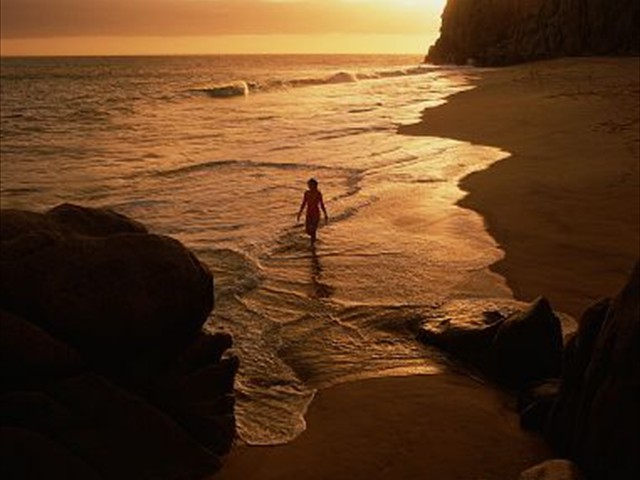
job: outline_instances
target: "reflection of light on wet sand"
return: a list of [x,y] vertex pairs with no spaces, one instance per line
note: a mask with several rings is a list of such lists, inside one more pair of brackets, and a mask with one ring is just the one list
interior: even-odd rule
[[309,295],[313,298],[327,298],[331,296],[334,290],[334,288],[327,284],[322,282],[322,278],[323,268],[319,257],[316,250],[316,246],[314,245],[310,247],[310,262],[311,284],[312,289]]
[[[322,226],[316,246],[312,248],[301,226],[291,226],[259,261],[262,281],[257,288],[243,294],[240,300],[251,319],[241,325],[250,325],[259,333],[254,344],[248,344],[243,357],[255,372],[241,372],[248,379],[243,385],[251,402],[238,402],[243,418],[242,434],[253,442],[272,441],[274,433],[249,420],[278,415],[283,429],[278,435],[291,438],[304,429],[298,403],[290,401],[287,388],[295,391],[294,399],[307,399],[313,390],[343,382],[373,377],[436,373],[440,370],[441,353],[415,342],[414,327],[421,322],[440,318],[447,313],[440,307],[452,300],[461,300],[461,312],[491,308],[492,298],[510,301],[511,294],[502,279],[487,268],[503,255],[486,231],[481,216],[456,204],[465,194],[457,185],[461,178],[504,157],[506,152],[441,138],[402,138],[402,148],[389,149],[391,160],[385,153],[367,158],[369,162],[356,179],[357,188],[352,196],[339,196],[327,204],[331,220],[328,226]],[[251,379],[265,377],[259,365],[268,365],[270,370],[283,369],[272,379],[278,386],[263,391],[263,385],[254,386]],[[328,177],[321,180],[327,199],[338,184]],[[266,340],[275,357],[265,358],[260,349]],[[238,319],[237,304],[228,315]]]
[[[483,219],[476,213],[456,205],[465,193],[457,186],[460,179],[474,171],[482,169],[507,155],[502,150],[444,139],[428,138],[422,140],[430,148],[422,152],[418,149],[416,161],[376,176],[365,178],[363,187],[368,191],[375,191],[377,200],[358,214],[352,221],[334,225],[326,236],[328,243],[349,244],[353,255],[344,264],[333,258],[327,259],[324,278],[336,288],[336,297],[342,300],[363,301],[373,298],[385,302],[408,302],[437,301],[452,297],[511,297],[511,293],[501,277],[489,271],[488,267],[502,257],[502,252],[484,227]],[[394,182],[385,181],[386,177],[396,178]],[[435,151],[437,155],[430,156],[429,151]],[[375,257],[363,256],[364,252]]]

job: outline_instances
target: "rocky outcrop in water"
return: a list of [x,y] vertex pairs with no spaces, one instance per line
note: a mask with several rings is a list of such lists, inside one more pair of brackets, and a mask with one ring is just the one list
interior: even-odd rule
[[228,451],[235,436],[233,384],[238,364],[236,357],[224,353],[231,345],[231,337],[222,333],[210,335],[200,329],[213,307],[213,279],[208,269],[188,250],[171,238],[150,234],[143,225],[110,211],[62,205],[44,214],[13,210],[1,211],[0,290],[0,351],[2,386],[0,399],[3,478],[197,479],[218,469],[221,455]]
[[605,55],[637,55],[640,50],[640,3],[636,0],[619,0],[613,3],[606,0],[448,0],[442,16],[442,25],[439,39],[429,50],[426,61],[441,64],[461,64],[472,63],[485,66],[497,66],[532,60],[564,56]]
[[559,453],[573,459],[582,467],[588,478],[603,480],[632,480],[640,477],[640,370],[640,263],[635,269],[630,280],[615,299],[601,301],[586,311],[581,319],[578,331],[567,345],[559,395],[547,424],[547,437]]
[[424,342],[437,346],[454,355],[493,379],[509,387],[522,388],[534,382],[559,376],[562,362],[562,331],[560,321],[554,313],[546,299],[538,298],[526,311],[503,317],[496,315],[487,315],[487,326],[454,326],[447,321],[436,323],[428,322],[419,330],[418,337]]

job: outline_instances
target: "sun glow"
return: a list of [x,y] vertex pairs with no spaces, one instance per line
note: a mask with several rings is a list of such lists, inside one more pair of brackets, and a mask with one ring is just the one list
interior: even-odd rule
[[409,8],[417,8],[426,11],[427,9],[436,10],[440,12],[443,10],[447,0],[345,0],[357,3],[382,4],[390,6]]
[[1,55],[76,55],[135,54],[247,53],[424,53],[438,36],[440,16],[447,0],[169,0],[29,0],[2,0],[0,47]]

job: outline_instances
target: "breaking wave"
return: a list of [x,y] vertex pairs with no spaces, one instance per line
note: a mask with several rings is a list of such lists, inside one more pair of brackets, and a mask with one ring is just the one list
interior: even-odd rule
[[214,98],[228,98],[232,97],[245,96],[249,94],[249,83],[242,81],[218,85],[207,88],[200,89],[200,91]]
[[293,88],[358,82],[362,80],[371,80],[420,75],[433,72],[436,67],[430,66],[417,66],[412,68],[363,72],[340,71],[321,77],[274,79],[260,82],[245,80],[240,80],[228,83],[220,84],[193,89],[193,92],[204,94],[214,98],[230,98],[246,96],[251,93],[272,91]]

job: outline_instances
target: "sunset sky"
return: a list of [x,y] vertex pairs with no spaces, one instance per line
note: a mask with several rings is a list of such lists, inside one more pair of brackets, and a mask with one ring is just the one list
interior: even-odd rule
[[1,0],[1,55],[69,55],[216,53],[424,53],[437,37],[444,0]]

